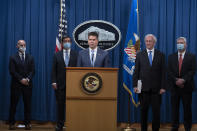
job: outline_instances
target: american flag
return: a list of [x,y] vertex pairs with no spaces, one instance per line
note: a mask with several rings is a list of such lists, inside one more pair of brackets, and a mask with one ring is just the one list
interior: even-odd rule
[[60,0],[60,15],[58,29],[58,35],[56,37],[56,52],[60,51],[62,49],[61,45],[61,41],[62,37],[67,35],[67,26],[66,11],[66,1],[64,0]]

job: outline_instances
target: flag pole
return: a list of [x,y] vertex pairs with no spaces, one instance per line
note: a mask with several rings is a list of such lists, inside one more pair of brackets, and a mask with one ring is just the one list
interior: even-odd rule
[[[130,118],[131,114],[131,105],[132,99],[130,94],[128,91],[129,96],[128,94],[128,122],[126,128],[123,129],[123,131],[136,131],[136,129],[135,128],[131,128],[131,124],[132,126],[131,121],[131,116]],[[137,32],[139,35],[139,17],[138,4],[138,0],[137,1],[137,11],[136,9],[137,15]],[[133,3],[133,0],[132,1]]]
[[131,100],[130,102],[131,99],[131,96],[128,92],[129,96],[128,94],[128,123],[126,127],[126,128],[123,129],[123,131],[136,131],[136,129],[135,128],[131,128],[131,122],[130,113],[131,115],[130,108],[131,110],[130,105]]
[[[61,26],[62,24],[62,4],[63,4],[62,0],[60,0],[60,13],[61,13],[60,18],[61,20],[60,21]],[[62,31],[61,33],[61,40],[62,38]],[[62,27],[61,28],[62,30]]]
[[139,11],[138,4],[138,0],[137,1],[137,31],[140,38],[139,27]]
[[[131,101],[131,96],[129,93],[128,100],[128,123],[126,127],[125,129],[124,127],[124,131],[136,131],[136,129],[135,128],[131,128],[131,117],[130,119],[131,112],[130,101],[131,103],[130,99]],[[138,0],[137,1],[137,30],[139,34],[139,22],[138,24],[139,20],[138,9]]]

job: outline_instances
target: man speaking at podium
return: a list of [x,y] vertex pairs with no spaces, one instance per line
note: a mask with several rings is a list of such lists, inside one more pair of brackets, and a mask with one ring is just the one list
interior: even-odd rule
[[88,35],[88,42],[89,48],[81,51],[79,52],[77,64],[78,67],[110,67],[110,64],[109,57],[107,52],[103,50],[98,47],[98,34],[95,32],[90,32]]

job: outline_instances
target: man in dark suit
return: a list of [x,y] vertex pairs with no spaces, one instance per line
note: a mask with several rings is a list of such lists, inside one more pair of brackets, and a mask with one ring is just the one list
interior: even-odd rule
[[9,65],[9,69],[11,76],[11,98],[9,120],[9,129],[12,130],[16,129],[15,124],[15,118],[16,109],[19,99],[22,93],[24,105],[24,119],[25,129],[30,130],[31,128],[30,119],[31,121],[31,107],[32,87],[32,79],[35,71],[34,60],[32,56],[26,53],[26,42],[23,40],[19,40],[17,44],[18,52],[12,56],[10,58]]
[[141,112],[141,131],[147,131],[148,115],[148,111],[150,104],[152,107],[152,111],[153,115],[152,126],[153,131],[159,131],[160,125],[160,114],[161,96],[165,91],[165,61],[164,54],[162,53],[158,50],[154,48],[154,46],[157,40],[155,36],[151,34],[149,34],[145,36],[145,41],[146,49],[138,53],[137,53],[135,66],[135,70],[133,76],[133,82],[134,92],[139,92],[138,88],[137,87],[138,80],[142,80],[142,87],[140,96]]
[[52,86],[55,91],[57,107],[57,122],[56,131],[62,131],[63,129],[65,118],[65,99],[66,83],[65,79],[66,81],[65,67],[75,67],[77,64],[77,52],[71,50],[71,38],[67,36],[62,38],[62,42],[61,43],[63,50],[56,53],[55,54],[53,59],[52,74]]
[[109,67],[110,65],[109,57],[107,52],[103,50],[101,50],[98,46],[98,34],[95,32],[90,32],[88,35],[88,42],[89,48],[81,51],[79,52],[77,64],[78,67]]
[[182,100],[184,112],[184,126],[186,131],[190,131],[192,126],[192,107],[191,109],[192,101],[192,92],[194,88],[194,80],[193,78],[195,73],[196,67],[196,60],[195,55],[192,54],[186,51],[187,44],[186,42],[186,38],[180,36],[177,40],[177,46],[178,52],[169,55],[168,60],[168,80],[169,86],[171,90],[171,94],[172,114],[172,127],[171,131],[178,131],[179,125],[179,108],[180,100]]

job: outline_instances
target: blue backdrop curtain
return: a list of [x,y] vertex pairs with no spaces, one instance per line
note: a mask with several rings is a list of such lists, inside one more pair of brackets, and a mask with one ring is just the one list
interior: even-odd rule
[[[32,100],[32,120],[51,121],[55,121],[56,119],[55,99],[54,92],[51,86],[51,71],[52,59],[55,49],[55,38],[57,34],[58,28],[60,1],[56,0],[1,0],[0,5],[0,41],[1,45],[0,52],[0,84],[0,120],[7,120],[9,115],[10,91],[10,77],[8,69],[9,56],[16,52],[16,44],[19,39],[24,39],[27,43],[27,51],[34,56],[35,61],[36,73],[33,82],[34,84]],[[185,36],[188,41],[188,50],[196,54],[197,52],[196,38],[197,30],[197,0],[139,0],[139,30],[142,43],[141,47],[144,48],[143,39],[146,33],[153,33],[159,39],[155,47],[165,53],[166,57],[171,53],[176,51],[176,38],[180,36]],[[132,0],[66,0],[66,6],[68,22],[68,32],[70,36],[72,36],[72,32],[77,25],[84,21],[96,19],[109,21],[119,27],[122,34],[122,39],[120,44],[112,50],[109,51],[113,67],[117,67],[121,69],[119,70],[118,105],[118,122],[128,122],[128,94],[122,86],[122,78],[121,71],[123,60],[122,54],[125,40],[131,4]],[[162,122],[171,122],[170,114],[171,110],[169,93],[166,93],[163,97],[162,103],[161,116]],[[196,102],[197,98],[197,93],[193,92],[193,122],[197,124],[197,106]],[[139,122],[140,115],[139,110],[135,108],[131,105],[131,117],[132,122]],[[16,120],[23,120],[23,103],[20,102],[17,109]],[[72,49],[80,50],[74,43]],[[181,119],[183,119],[183,115],[181,115]],[[196,75],[194,80],[197,80]]]

